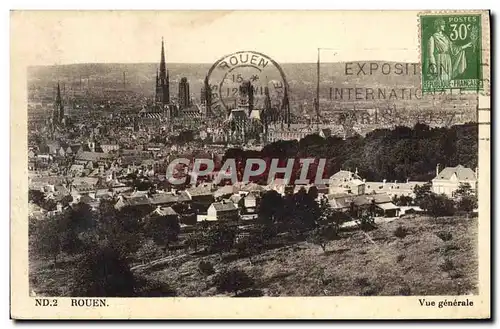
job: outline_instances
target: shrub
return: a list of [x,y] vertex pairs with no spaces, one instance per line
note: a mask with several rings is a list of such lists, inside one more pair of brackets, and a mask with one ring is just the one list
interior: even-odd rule
[[431,193],[424,198],[419,204],[421,208],[425,210],[431,215],[435,217],[444,216],[450,216],[454,215],[455,211],[455,205],[453,201],[443,194],[439,194]]
[[355,284],[356,285],[362,288],[370,285],[368,278],[364,277],[357,277],[354,282]]
[[451,244],[446,244],[442,249],[442,253],[445,254],[446,254],[452,251],[460,250],[460,246],[453,244],[449,243]]
[[457,207],[458,210],[466,212],[468,214],[472,212],[478,205],[477,200],[477,196],[474,192],[469,183],[460,184],[459,188],[455,193],[456,197],[458,198]]
[[441,231],[436,234],[440,239],[444,241],[448,241],[452,239],[452,235],[451,232],[445,231]]
[[471,196],[464,196],[458,201],[457,206],[458,210],[463,211],[467,213],[470,213],[478,206],[477,199],[474,195],[469,195]]
[[150,262],[155,257],[158,252],[158,249],[155,243],[151,240],[147,240],[137,251],[136,254],[136,258],[142,262],[143,264],[146,263]]
[[118,251],[108,246],[101,246],[89,251],[79,265],[75,270],[71,287],[71,295],[77,297],[132,297],[136,296],[135,287],[136,282],[128,264]]
[[164,282],[161,282],[157,280],[148,279],[140,277],[136,279],[137,283],[136,284],[136,295],[139,297],[172,297],[176,296],[176,291],[168,284]]
[[314,244],[319,245],[322,249],[325,253],[327,245],[330,241],[338,237],[338,228],[331,224],[320,224],[320,226],[315,229],[310,233],[308,237],[308,241]]
[[244,272],[236,269],[230,270],[225,270],[217,275],[215,279],[215,285],[218,292],[234,292],[236,296],[240,290],[241,291],[254,287],[255,283],[253,279]]
[[372,230],[376,228],[375,222],[375,218],[373,216],[366,214],[365,214],[361,216],[359,220],[359,224],[360,228],[364,231],[368,231]]
[[258,235],[252,235],[248,236],[244,236],[238,239],[238,241],[235,245],[235,250],[236,248],[237,254],[241,257],[248,257],[249,261],[253,264],[252,256],[258,254],[262,251],[264,243],[262,237]]
[[198,270],[199,270],[201,274],[206,275],[206,276],[214,274],[215,272],[213,265],[209,262],[205,261],[200,261],[198,265]]
[[393,203],[394,203],[398,206],[408,206],[412,205],[413,201],[414,201],[412,197],[403,195],[399,197],[395,196],[393,198]]
[[405,286],[400,287],[398,291],[398,294],[401,296],[410,296],[411,294],[411,288],[407,285],[403,285]]
[[210,228],[208,232],[206,237],[206,241],[211,251],[218,252],[221,257],[223,252],[231,250],[234,244],[237,232],[235,228],[227,224],[223,223],[218,223],[218,224]]
[[394,236],[395,236],[402,239],[408,235],[408,233],[407,229],[401,226],[398,226],[394,232]]
[[200,247],[206,242],[206,238],[204,232],[199,231],[191,233],[187,236],[185,241],[184,242],[185,247],[189,249],[191,249],[195,252],[197,252]]
[[447,258],[440,266],[441,270],[448,272],[452,271],[455,267],[451,259]]
[[403,261],[406,257],[404,254],[399,254],[396,259],[396,260],[398,263]]

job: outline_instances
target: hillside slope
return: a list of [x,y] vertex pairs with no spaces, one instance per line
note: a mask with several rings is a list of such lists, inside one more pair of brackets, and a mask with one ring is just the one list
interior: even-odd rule
[[[378,229],[367,233],[373,242],[362,231],[344,232],[341,240],[331,242],[324,254],[319,246],[303,242],[268,251],[252,258],[253,265],[247,258],[239,258],[235,255],[225,255],[221,261],[218,255],[212,255],[199,258],[189,257],[190,259],[180,264],[172,263],[164,268],[151,271],[147,276],[167,283],[177,290],[178,296],[209,296],[218,295],[212,283],[215,275],[205,276],[198,272],[198,263],[202,260],[212,262],[217,273],[225,268],[235,268],[245,271],[256,281],[257,295],[274,296],[323,296],[390,295],[456,295],[477,294],[477,219],[467,219],[462,217],[434,219],[419,216],[402,218],[389,223],[381,224]],[[407,230],[407,236],[398,239],[393,232],[400,226]],[[443,242],[444,232],[451,232],[451,239]]]

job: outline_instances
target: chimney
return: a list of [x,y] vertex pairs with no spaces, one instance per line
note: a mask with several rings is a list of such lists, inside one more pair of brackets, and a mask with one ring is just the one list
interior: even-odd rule
[[439,162],[436,166],[436,176],[438,176],[440,171],[440,166]]

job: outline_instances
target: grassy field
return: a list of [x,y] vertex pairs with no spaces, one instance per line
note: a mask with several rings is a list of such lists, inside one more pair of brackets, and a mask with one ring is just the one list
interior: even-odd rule
[[[234,253],[226,253],[221,257],[216,254],[203,256],[185,254],[173,261],[167,261],[147,269],[134,270],[134,274],[167,283],[175,290],[178,296],[219,296],[213,283],[215,275],[222,270],[235,268],[246,272],[256,281],[255,289],[249,292],[253,296],[348,296],[373,295],[454,295],[477,294],[478,267],[477,260],[477,218],[454,217],[437,219],[421,216],[400,218],[388,223],[380,224],[376,230],[365,233],[359,230],[342,233],[341,239],[330,242],[325,253],[319,246],[304,241],[269,250],[252,257],[252,263],[247,257],[239,257]],[[68,269],[79,258],[66,258],[67,265],[55,270],[45,262],[31,261],[31,281],[38,294],[49,295],[68,295],[67,284],[71,279]],[[216,274],[204,275],[197,269],[201,260],[212,263]],[[394,234],[400,226],[402,234]]]
[[[236,268],[244,271],[254,278],[257,288],[261,294],[267,296],[406,295],[452,295],[477,294],[477,278],[478,272],[476,240],[477,234],[477,218],[467,219],[462,217],[434,219],[420,216],[397,219],[389,223],[381,224],[376,230],[368,232],[368,237],[361,231],[344,232],[340,240],[332,241],[324,253],[319,246],[305,242],[301,242],[265,252],[252,258],[252,262],[247,258],[238,258],[233,255],[225,255],[221,261],[218,255],[212,255],[199,258],[191,257],[186,261],[150,271],[146,276],[167,282],[177,289],[177,294],[181,296],[210,296],[217,295],[216,290],[212,285],[213,276],[204,276],[198,270],[198,263],[202,260],[211,262],[216,272],[229,268]],[[396,237],[394,232],[401,225],[408,233],[405,237]]]

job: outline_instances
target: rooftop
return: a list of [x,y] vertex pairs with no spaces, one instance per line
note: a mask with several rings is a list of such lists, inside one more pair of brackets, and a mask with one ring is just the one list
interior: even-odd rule
[[472,180],[476,179],[476,177],[475,173],[472,169],[465,167],[461,165],[459,165],[455,167],[447,167],[445,168],[439,173],[435,179],[439,179],[450,180],[453,176],[455,174],[458,180]]

